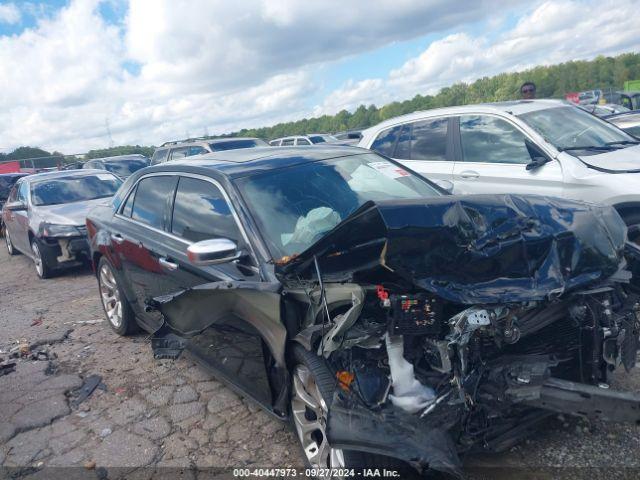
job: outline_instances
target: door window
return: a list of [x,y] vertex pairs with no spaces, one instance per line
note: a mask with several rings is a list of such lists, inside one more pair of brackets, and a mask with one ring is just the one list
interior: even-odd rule
[[165,213],[170,200],[173,196],[176,178],[169,176],[154,176],[145,178],[138,183],[133,204],[131,217],[136,220],[158,229],[163,229],[165,224]]
[[412,123],[404,125],[400,134],[393,158],[402,159],[411,159],[411,138]]
[[186,177],[181,177],[178,186],[175,198],[173,212],[171,232],[189,241],[194,242],[216,238],[228,238],[237,242],[241,238],[239,230],[230,208],[221,191],[214,185],[208,181]]
[[311,145],[311,143],[307,140],[303,138],[298,138],[297,141],[297,145]]
[[165,162],[167,158],[169,151],[168,149],[162,149],[155,152],[152,158],[151,163],[153,165]]
[[187,157],[189,155],[189,151],[190,147],[182,147],[172,150],[170,160],[175,160]]
[[132,216],[132,212],[135,194],[135,187],[134,189],[129,195],[122,209],[121,213],[123,216],[130,217]]
[[507,121],[496,117],[483,115],[460,116],[460,132],[463,156],[465,162],[482,162],[516,164],[527,164],[532,160],[525,143],[525,135]]
[[290,146],[294,145],[294,139],[290,138],[292,139],[286,139],[282,140],[281,146]]
[[200,146],[190,146],[188,150],[188,156],[200,155],[203,154],[208,153],[207,151],[204,147]]
[[447,142],[448,118],[438,118],[440,119],[427,120],[413,123],[411,146],[411,159],[416,160],[447,161]]
[[447,142],[448,118],[439,118],[405,124],[400,134],[394,156],[396,159],[417,160],[442,161],[447,161]]
[[379,152],[387,156],[392,157],[393,155],[397,138],[402,126],[395,126],[397,127],[390,128],[383,131],[379,134],[371,146],[371,150]]
[[21,182],[18,188],[18,191],[17,200],[25,204],[25,206],[28,202],[27,203],[28,195],[28,190],[29,192],[28,183],[26,182]]

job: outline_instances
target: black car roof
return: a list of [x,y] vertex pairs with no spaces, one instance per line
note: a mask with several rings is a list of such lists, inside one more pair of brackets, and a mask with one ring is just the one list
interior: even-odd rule
[[145,174],[154,171],[181,171],[195,173],[199,172],[204,173],[214,170],[230,178],[238,178],[275,169],[299,165],[316,161],[366,153],[372,153],[368,150],[356,147],[334,146],[302,146],[300,147],[262,147],[246,149],[240,149],[211,153],[176,161],[171,161],[144,169]]

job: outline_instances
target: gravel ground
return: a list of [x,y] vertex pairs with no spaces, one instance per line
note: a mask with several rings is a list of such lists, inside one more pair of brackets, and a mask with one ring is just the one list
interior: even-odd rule
[[[296,440],[285,424],[272,418],[251,402],[232,392],[184,354],[178,361],[154,360],[146,336],[119,338],[106,325],[99,302],[95,278],[85,269],[72,270],[50,280],[38,280],[31,261],[23,256],[9,257],[3,247],[0,252],[0,358],[21,343],[29,345],[31,352],[46,351],[41,360],[18,360],[17,371],[0,378],[0,466],[0,477],[54,478],[57,472],[63,478],[202,478],[194,469],[207,469],[209,474],[231,467],[303,467]],[[574,418],[552,417],[526,441],[505,454],[476,456],[465,459],[469,478],[640,478],[640,426],[593,424]],[[98,389],[80,406],[72,406],[68,392],[79,387],[89,375],[101,375],[105,389]],[[614,386],[623,390],[640,391],[640,369],[629,375],[618,374]]]

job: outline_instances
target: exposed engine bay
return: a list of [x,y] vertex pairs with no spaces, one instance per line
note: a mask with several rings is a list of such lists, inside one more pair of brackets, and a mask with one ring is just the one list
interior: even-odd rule
[[300,254],[273,263],[278,282],[215,282],[155,300],[166,321],[166,329],[157,341],[160,348],[171,347],[169,335],[194,336],[228,314],[246,318],[260,333],[270,353],[269,371],[274,389],[274,411],[285,412],[288,389],[286,346],[289,339],[325,359],[336,379],[336,392],[329,410],[326,434],[333,448],[357,450],[399,458],[420,470],[434,470],[458,477],[462,474],[459,454],[478,450],[503,451],[518,442],[541,420],[555,412],[618,422],[640,423],[640,395],[610,390],[607,378],[617,368],[632,369],[636,362],[640,330],[640,292],[637,278],[639,249],[628,243],[626,226],[614,208],[532,196],[488,195],[367,203]]
[[[340,385],[329,418],[328,436],[332,444],[347,448],[365,443],[372,452],[383,453],[371,438],[400,441],[395,451],[405,451],[405,459],[417,466],[459,475],[458,453],[480,450],[503,451],[518,442],[536,422],[554,412],[621,422],[640,422],[639,396],[609,390],[608,375],[618,367],[630,370],[635,365],[640,334],[640,299],[626,269],[624,236],[616,237],[619,224],[599,212],[590,219],[590,232],[575,230],[569,235],[566,220],[554,239],[532,234],[537,227],[531,217],[524,223],[518,217],[511,232],[504,227],[500,236],[491,233],[493,244],[466,228],[465,248],[447,264],[435,267],[444,272],[466,255],[466,271],[437,279],[421,277],[422,271],[432,275],[435,268],[421,269],[424,264],[436,265],[428,255],[413,255],[413,266],[403,253],[420,247],[420,226],[380,206],[370,206],[351,219],[370,228],[380,219],[385,240],[376,246],[376,240],[358,243],[348,252],[339,248],[344,230],[334,229],[326,246],[311,257],[297,259],[296,279],[304,285],[305,295],[297,294],[298,301],[309,300],[305,324],[296,340],[326,358]],[[406,444],[417,425],[434,436],[427,447],[423,441]],[[444,244],[450,251],[461,246],[459,218]],[[488,275],[482,283],[468,284],[459,280],[474,271]],[[355,419],[370,429],[356,440],[352,431]],[[530,273],[509,281],[506,277],[523,266]],[[501,263],[503,254],[529,265]],[[481,226],[490,219],[477,216],[472,225]],[[363,283],[363,271],[380,283]],[[510,288],[515,284],[523,284],[532,279],[531,288]],[[593,235],[608,239],[594,248]],[[593,280],[595,272],[609,271],[598,281]],[[484,253],[469,247],[483,244]],[[344,272],[355,263],[355,268],[345,277]],[[369,253],[377,249],[381,252],[377,258]],[[381,425],[394,423],[390,431]],[[490,268],[477,267],[485,261]],[[354,225],[351,232],[363,231]]]

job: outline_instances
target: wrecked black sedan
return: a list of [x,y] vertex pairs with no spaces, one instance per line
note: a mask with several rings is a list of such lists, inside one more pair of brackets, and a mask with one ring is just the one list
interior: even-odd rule
[[401,165],[366,150],[328,146],[318,149],[270,148],[209,154],[187,163],[173,162],[134,173],[119,191],[110,207],[98,207],[88,217],[87,224],[101,298],[110,324],[120,335],[132,332],[138,325],[152,333],[152,348],[157,358],[176,358],[185,347],[223,379],[282,419],[290,418],[311,467],[375,467],[400,463],[424,474],[462,475],[459,454],[481,450],[501,451],[519,441],[539,421],[556,412],[619,422],[640,422],[640,396],[608,389],[607,378],[615,368],[633,368],[639,343],[640,302],[628,264],[638,250],[627,242],[627,227],[613,208],[536,196],[498,195],[452,196]]

